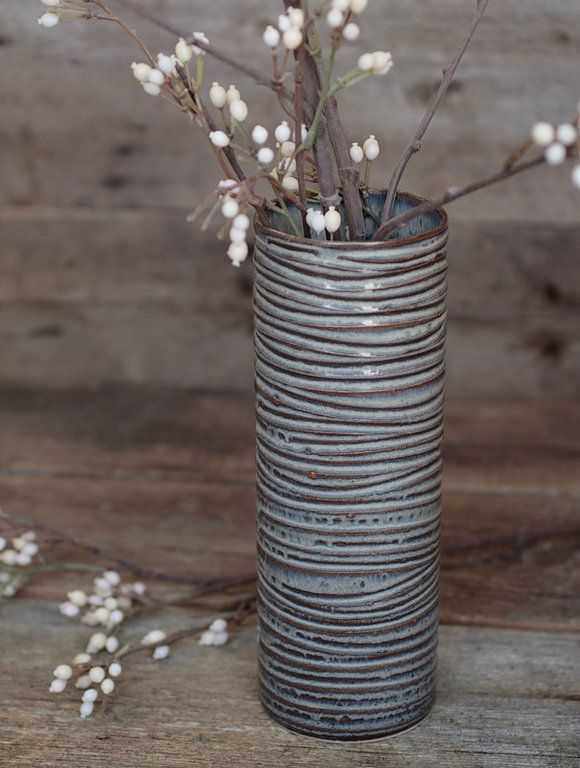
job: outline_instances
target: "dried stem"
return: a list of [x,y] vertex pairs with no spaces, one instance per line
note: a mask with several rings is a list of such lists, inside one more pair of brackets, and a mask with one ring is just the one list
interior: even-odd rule
[[443,70],[443,77],[437,91],[433,97],[424,116],[418,126],[412,139],[405,149],[394,171],[389,183],[387,195],[382,215],[382,223],[386,224],[392,216],[397,193],[402,176],[412,156],[421,149],[421,141],[432,119],[443,100],[453,79],[458,66],[488,6],[489,0],[478,0],[476,13],[459,48],[450,62]]
[[[295,146],[298,148],[296,156],[296,169],[299,191],[299,196],[302,203],[306,208],[307,199],[305,181],[305,151],[299,147],[302,141],[302,125],[304,121],[304,102],[302,73],[304,62],[304,50],[301,46],[295,66],[294,109],[295,107],[295,136],[294,134]],[[304,236],[310,238],[310,230],[306,218],[306,211],[301,211]]]
[[193,43],[210,55],[244,74],[259,84],[280,93],[283,98],[291,102],[292,98],[292,92],[280,83],[263,75],[261,71],[250,66],[243,62],[232,57],[221,49],[212,44],[207,43],[194,37],[193,35],[189,35],[173,25],[145,10],[134,0],[116,0],[146,20],[158,27],[178,37],[182,37],[189,43]]
[[94,18],[98,20],[109,21],[115,23],[125,30],[135,41],[143,51],[151,64],[155,67],[156,66],[156,62],[142,39],[135,29],[130,27],[121,19],[115,16],[105,3],[100,0],[93,0],[91,1],[104,10],[107,16],[91,13],[90,18]]
[[[320,190],[320,199],[324,211],[331,205],[339,205],[340,199],[337,189],[335,170],[334,157],[327,128],[326,120],[323,116],[318,126],[313,148],[315,162]],[[304,113],[309,130],[314,120],[319,103],[321,85],[316,61],[308,49],[305,49],[303,55],[303,75]],[[290,6],[294,4],[286,0],[285,5]]]
[[418,216],[432,211],[469,194],[502,181],[546,162],[543,155],[514,166],[505,166],[499,171],[485,178],[462,187],[450,187],[440,196],[408,210],[390,219],[379,228],[373,239],[378,240],[384,240],[393,229],[408,222]]
[[351,239],[359,241],[366,238],[362,205],[359,188],[359,174],[350,157],[348,141],[344,127],[340,118],[336,98],[332,96],[328,101],[325,109],[328,131],[335,156],[342,188],[344,201]]
[[131,572],[140,578],[184,584],[194,584],[202,588],[225,587],[252,583],[255,579],[255,573],[226,577],[211,577],[200,575],[178,574],[164,572],[157,569],[145,567],[123,558],[116,556],[101,548],[48,526],[21,518],[11,518],[0,510],[0,518],[8,527],[20,530],[32,530],[46,537],[54,543],[60,543],[69,545],[114,564],[118,567]]
[[[168,635],[160,641],[154,644],[127,647],[118,653],[116,658],[121,659],[133,655],[146,652],[150,653],[158,646],[172,645],[186,638],[197,635],[210,627],[211,623],[204,622],[175,632]],[[227,617],[229,631],[239,626],[244,622],[246,618],[255,613],[256,607],[257,595],[253,594],[243,598],[232,606],[233,614]]]

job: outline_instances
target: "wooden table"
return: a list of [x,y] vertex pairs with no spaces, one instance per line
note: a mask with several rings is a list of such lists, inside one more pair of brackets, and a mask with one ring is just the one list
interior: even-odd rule
[[[191,766],[331,766],[335,768],[370,768],[374,766],[556,768],[580,765],[579,715],[580,439],[580,405],[562,402],[552,406],[505,403],[490,405],[448,403],[447,418],[439,685],[437,703],[428,721],[409,734],[382,742],[340,745],[309,740],[282,730],[263,713],[257,700],[255,630],[249,624],[223,649],[203,649],[192,640],[176,645],[169,660],[157,664],[140,655],[130,662],[106,711],[79,722],[77,696],[51,697],[47,688],[53,667],[71,657],[86,640],[88,629],[59,615],[55,604],[71,584],[89,586],[88,574],[60,575],[31,584],[19,598],[1,603],[0,670],[3,696],[0,729],[0,764],[12,768],[97,768],[157,768]],[[2,428],[0,494],[5,512],[55,526],[123,556],[159,568],[220,575],[249,571],[254,567],[253,413],[251,400],[244,394],[130,388],[42,394],[4,388],[0,402]],[[174,629],[191,623],[191,616],[172,608],[163,619],[163,625]],[[140,621],[136,637],[160,623],[153,617]],[[61,548],[58,555],[70,560],[74,552]]]

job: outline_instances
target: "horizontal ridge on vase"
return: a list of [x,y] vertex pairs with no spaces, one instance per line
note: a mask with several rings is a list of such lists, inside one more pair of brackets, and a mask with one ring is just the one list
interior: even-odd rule
[[[258,517],[259,669],[261,699],[269,715],[289,729],[322,739],[351,740],[380,738],[406,730],[425,718],[434,701],[437,640],[442,437],[447,271],[447,216],[439,210],[419,216],[385,242],[339,242],[301,238],[288,233],[288,218],[270,213],[271,229],[256,223],[254,308],[255,314],[257,468]],[[412,195],[399,194],[396,214],[423,201]],[[366,203],[379,218],[385,194],[371,193]],[[369,217],[366,232],[370,238],[376,226]],[[302,225],[297,210],[290,211],[297,225]]]

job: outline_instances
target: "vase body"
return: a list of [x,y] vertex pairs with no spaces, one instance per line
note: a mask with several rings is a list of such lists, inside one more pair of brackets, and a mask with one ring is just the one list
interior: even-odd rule
[[[315,737],[342,740],[381,738],[412,727],[426,716],[434,699],[436,663],[446,291],[446,259],[447,219],[440,210],[413,221],[405,236],[382,243],[336,243],[305,240],[280,232],[284,222],[272,222],[272,229],[257,226],[255,256],[255,318],[258,516],[259,674],[262,703],[273,718],[288,728]],[[397,210],[416,204],[416,199],[401,195]]]

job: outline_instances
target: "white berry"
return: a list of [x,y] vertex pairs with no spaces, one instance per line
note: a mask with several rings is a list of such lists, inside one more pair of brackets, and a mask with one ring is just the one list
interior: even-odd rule
[[358,14],[362,12],[366,9],[369,0],[350,0],[350,9],[353,13]]
[[287,121],[283,121],[275,128],[275,137],[278,142],[282,143],[290,139],[291,135],[291,130],[289,125]]
[[55,678],[51,683],[49,689],[49,693],[60,693],[64,691],[67,685],[67,681],[59,678]]
[[568,147],[574,145],[578,138],[578,132],[575,126],[570,123],[564,123],[559,125],[556,131],[556,140]]
[[92,667],[88,673],[89,679],[94,683],[98,684],[102,682],[105,677],[105,670],[101,667]]
[[80,715],[81,719],[85,719],[90,716],[93,712],[94,708],[94,704],[91,702],[82,702],[80,709]]
[[252,139],[259,145],[264,144],[268,139],[269,134],[267,129],[260,125],[256,125],[252,131]]
[[242,99],[237,99],[231,103],[229,108],[231,116],[238,122],[244,122],[248,115],[248,108],[246,103]]
[[153,652],[153,658],[156,660],[160,660],[164,659],[168,657],[170,652],[170,647],[167,645],[160,645],[155,648]]
[[566,148],[562,144],[558,143],[553,143],[546,149],[545,154],[545,158],[547,163],[554,166],[561,164],[565,160],[566,156]]
[[59,23],[59,16],[55,13],[50,13],[50,12],[42,15],[38,20],[38,24],[43,27],[47,28],[51,28],[55,26]]
[[248,248],[247,243],[243,242],[244,243],[230,243],[227,253],[230,259],[234,262],[240,262],[246,259],[248,252]]
[[263,40],[265,44],[269,47],[273,49],[277,47],[280,41],[280,34],[278,30],[273,27],[274,26],[269,25],[264,32],[263,36]]
[[228,219],[232,219],[238,214],[239,210],[239,205],[237,201],[233,198],[226,196],[223,201],[222,205],[221,210],[223,216]]
[[175,54],[181,63],[185,63],[189,62],[193,56],[194,51],[192,46],[187,43],[182,37],[176,45],[175,50]]
[[61,664],[56,667],[53,672],[54,677],[61,680],[68,681],[72,676],[72,669],[69,665]]
[[157,63],[158,69],[162,71],[165,75],[171,77],[175,77],[177,73],[175,62],[176,60],[171,56],[161,53],[157,56]]
[[379,144],[374,135],[370,135],[365,141],[363,145],[363,150],[366,158],[371,161],[376,159],[380,153],[380,148]]
[[249,228],[251,222],[249,217],[246,214],[242,213],[236,216],[233,221],[233,226],[238,229],[245,230]]
[[85,690],[82,696],[82,702],[95,702],[98,697],[98,691],[94,688],[90,688]]
[[227,103],[230,105],[235,101],[241,98],[239,90],[234,86],[236,85],[231,84],[228,89],[226,95]]
[[218,130],[209,133],[209,138],[212,144],[217,147],[222,148],[226,147],[230,144],[230,140],[226,133],[222,131]]
[[122,672],[122,667],[120,663],[115,661],[109,665],[108,669],[108,673],[110,677],[116,678],[120,676]]
[[107,638],[105,647],[108,653],[115,653],[118,649],[120,644],[118,638],[111,636]]
[[152,83],[148,82],[142,84],[143,90],[149,95],[153,96],[157,96],[161,93],[161,89],[159,85]]
[[376,75],[384,75],[390,70],[393,64],[392,56],[390,52],[376,51],[372,55],[373,62],[372,63],[372,72]]
[[301,44],[303,39],[303,35],[300,29],[295,27],[291,27],[283,33],[283,42],[286,49],[292,51],[297,49]]
[[146,645],[152,645],[160,642],[166,638],[166,634],[161,630],[152,630],[144,636],[141,641],[141,644]]
[[340,213],[336,210],[335,206],[330,206],[328,210],[325,215],[325,226],[328,232],[331,233],[337,232],[340,227],[341,223],[341,218]]
[[107,637],[103,632],[97,632],[92,635],[89,640],[86,651],[88,654],[97,653],[105,648]]
[[92,685],[92,681],[88,675],[81,675],[75,683],[75,687],[82,690],[88,688]]
[[547,147],[554,141],[555,135],[555,131],[554,126],[547,122],[542,121],[535,124],[532,129],[531,134],[532,141],[537,145],[543,147]]
[[335,29],[341,26],[344,22],[344,15],[339,9],[335,8],[331,8],[328,12],[326,17],[326,21],[329,27]]
[[263,147],[258,150],[257,157],[259,163],[265,165],[269,165],[273,161],[274,157],[274,153],[272,149],[268,147]]
[[343,36],[348,42],[353,42],[359,38],[360,34],[360,27],[355,22],[351,22],[346,24],[343,30]]
[[209,95],[211,103],[218,109],[222,109],[225,105],[227,101],[226,91],[224,87],[220,85],[217,81],[214,81],[209,91]]
[[320,211],[314,211],[311,218],[310,226],[313,231],[318,234],[324,231],[326,226],[324,214]]
[[210,630],[214,632],[224,632],[227,628],[227,622],[223,618],[219,618],[214,620],[210,626]]

